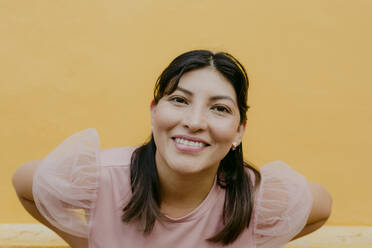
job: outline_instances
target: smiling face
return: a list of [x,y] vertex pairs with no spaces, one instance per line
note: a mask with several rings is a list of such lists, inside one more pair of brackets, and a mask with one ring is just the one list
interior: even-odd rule
[[159,100],[157,104],[153,104],[151,108],[151,118],[155,143],[157,148],[155,157],[158,170],[167,170],[173,173],[181,174],[210,173],[214,175],[217,171],[220,162],[230,150],[234,141],[238,145],[241,141],[245,128],[244,124],[240,124],[239,109],[237,103],[236,95],[233,87],[228,80],[212,67],[206,67],[185,73],[180,80],[177,89],[169,95],[164,96]]

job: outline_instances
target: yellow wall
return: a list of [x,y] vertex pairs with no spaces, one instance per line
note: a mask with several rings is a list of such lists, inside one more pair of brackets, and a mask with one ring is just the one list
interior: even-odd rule
[[240,59],[247,68],[251,81],[249,100],[248,127],[244,142],[246,158],[260,166],[266,162],[279,159],[285,161],[312,181],[320,182],[329,189],[334,199],[334,209],[328,224],[341,225],[372,225],[371,166],[372,131],[372,78],[371,74],[372,42],[372,1],[323,0],[303,1],[294,0],[266,1],[166,0],[162,1],[74,0],[55,1],[29,0],[18,1],[6,0],[0,2],[0,124],[0,198],[0,223],[34,222],[17,201],[10,182],[11,175],[18,166],[29,160],[42,158],[64,139],[76,131],[91,127],[98,128],[103,148],[139,144],[148,136],[150,129],[148,110],[154,83],[161,70],[177,55],[187,50],[199,48],[228,51]]

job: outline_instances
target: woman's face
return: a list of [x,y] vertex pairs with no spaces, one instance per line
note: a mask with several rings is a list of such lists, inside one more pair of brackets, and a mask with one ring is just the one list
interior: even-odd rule
[[246,126],[240,123],[240,118],[235,91],[230,82],[226,79],[217,71],[210,67],[206,67],[185,73],[180,80],[177,89],[169,95],[163,96],[157,103],[151,106],[151,118],[155,143],[157,148],[156,155],[156,162],[159,170],[160,165],[162,170],[166,169],[179,174],[190,174],[207,172],[214,173],[216,172],[220,162],[232,147],[232,143],[240,144]]

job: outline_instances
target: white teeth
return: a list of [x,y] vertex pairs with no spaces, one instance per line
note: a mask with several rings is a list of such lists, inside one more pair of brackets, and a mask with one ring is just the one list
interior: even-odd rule
[[199,147],[203,147],[204,145],[203,143],[199,142],[190,141],[180,138],[175,138],[175,141],[178,143],[188,146]]

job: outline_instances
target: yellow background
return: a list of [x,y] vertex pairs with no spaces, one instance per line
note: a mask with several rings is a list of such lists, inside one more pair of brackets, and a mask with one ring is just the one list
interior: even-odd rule
[[273,160],[283,160],[310,180],[323,184],[331,193],[334,200],[333,211],[328,225],[372,225],[371,167],[372,139],[372,76],[371,71],[372,45],[372,1],[316,0],[309,1],[293,0],[271,1],[173,0],[154,1],[84,0],[24,0],[20,1],[4,0],[0,3],[0,151],[0,223],[25,223],[34,221],[21,207],[11,186],[11,176],[15,169],[28,160],[41,159],[63,140],[78,130],[94,127],[98,130],[103,148],[140,144],[150,134],[149,109],[154,82],[160,73],[174,57],[187,50],[204,48],[231,52],[244,64],[250,77],[248,124],[244,144],[246,158],[259,166]]

